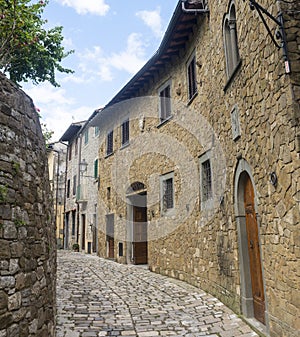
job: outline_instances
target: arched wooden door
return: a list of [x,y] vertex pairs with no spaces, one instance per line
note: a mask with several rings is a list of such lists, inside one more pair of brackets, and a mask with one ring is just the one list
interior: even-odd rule
[[248,246],[250,269],[252,289],[253,302],[254,316],[257,320],[265,324],[265,302],[263,280],[262,275],[262,271],[259,242],[258,227],[255,209],[254,198],[254,191],[252,183],[250,178],[248,174],[245,182],[244,197],[245,212],[246,222],[246,226],[248,242]]

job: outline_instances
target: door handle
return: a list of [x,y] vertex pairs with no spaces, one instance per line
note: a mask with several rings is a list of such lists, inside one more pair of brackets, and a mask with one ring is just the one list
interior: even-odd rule
[[254,247],[254,245],[253,240],[250,240],[250,248],[253,249]]

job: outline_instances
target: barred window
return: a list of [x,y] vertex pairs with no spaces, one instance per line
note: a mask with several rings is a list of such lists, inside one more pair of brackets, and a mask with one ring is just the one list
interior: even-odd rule
[[211,151],[208,151],[202,155],[199,159],[200,167],[200,189],[201,209],[210,209],[214,207],[213,203],[214,193],[214,179],[212,165],[211,155]]
[[206,160],[206,161],[202,163],[202,197],[203,201],[206,201],[212,198],[212,182],[211,167],[210,160]]
[[174,204],[173,197],[173,178],[170,178],[164,181],[164,194],[163,196],[164,210],[167,210],[173,208]]
[[174,196],[174,172],[171,172],[160,177],[161,189],[161,210],[162,214],[169,213],[167,212],[175,208]]

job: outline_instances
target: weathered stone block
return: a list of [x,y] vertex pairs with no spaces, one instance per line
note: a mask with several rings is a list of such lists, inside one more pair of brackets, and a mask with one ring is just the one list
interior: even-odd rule
[[7,296],[6,292],[2,291],[0,291],[0,310],[7,308],[8,302],[8,294]]
[[1,240],[0,238],[0,257],[1,261],[3,259],[10,258],[11,255],[9,241],[5,240]]

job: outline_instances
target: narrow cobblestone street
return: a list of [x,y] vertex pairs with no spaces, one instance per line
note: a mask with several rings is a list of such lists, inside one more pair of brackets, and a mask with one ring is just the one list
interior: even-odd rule
[[123,265],[91,255],[58,250],[57,308],[57,337],[129,336],[178,336],[243,337],[258,336],[250,327],[217,299],[190,285],[151,272],[144,266]]

